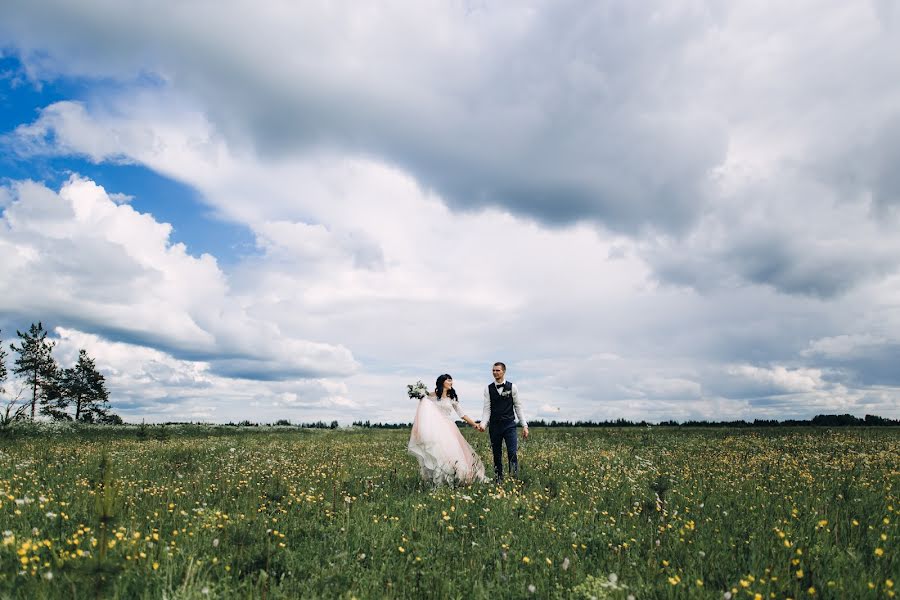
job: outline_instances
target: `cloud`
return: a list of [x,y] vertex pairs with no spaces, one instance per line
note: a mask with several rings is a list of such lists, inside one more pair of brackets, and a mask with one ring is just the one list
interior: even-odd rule
[[[35,182],[16,182],[10,190],[14,200],[2,213],[0,249],[7,258],[0,272],[5,292],[0,300],[3,312],[27,319],[74,323],[114,339],[137,342],[183,357],[209,359],[211,370],[247,378],[266,379],[313,377],[355,369],[352,353],[340,346],[313,342],[280,333],[276,323],[251,318],[231,292],[227,278],[211,255],[191,256],[183,245],[170,243],[171,226],[110,199],[103,188],[86,179],[73,175],[57,193]],[[265,341],[258,344],[247,344],[250,339]]]
[[804,368],[790,369],[780,365],[772,367],[758,367],[750,365],[736,365],[729,368],[727,372],[731,375],[759,384],[768,390],[773,388],[777,392],[811,392],[825,387],[821,370]]
[[[348,398],[346,384],[320,379],[293,380],[289,383],[237,379],[217,375],[208,361],[183,360],[147,346],[111,341],[100,336],[58,326],[50,337],[55,343],[54,356],[61,365],[68,366],[77,359],[78,350],[84,348],[95,361],[98,369],[105,377],[113,410],[131,422],[190,421],[235,422],[249,418],[257,422],[273,422],[281,417],[298,422],[308,422],[323,418],[338,419],[349,422],[352,411],[360,406]],[[252,415],[247,411],[252,406]]]
[[[147,11],[140,5],[46,3],[42,6],[15,2],[4,9],[5,36],[14,42],[33,77],[40,79],[58,74],[129,79],[137,72],[149,70],[164,84],[203,101],[217,127],[233,140],[245,140],[266,154],[327,147],[351,155],[376,155],[412,174],[419,183],[436,191],[455,208],[500,207],[547,223],[566,224],[589,218],[615,229],[634,230],[647,223],[668,229],[686,226],[703,206],[703,187],[709,173],[723,159],[727,139],[721,114],[701,108],[678,80],[695,78],[697,47],[714,32],[715,18],[701,6],[590,7],[571,2],[510,7],[486,5],[478,10],[436,1],[411,8],[385,6],[368,11],[364,22],[351,13],[297,5],[284,15],[244,3],[224,12],[210,5],[174,5],[165,11]],[[90,152],[103,152],[104,141],[99,139]],[[207,24],[202,33],[193,26],[199,20]],[[700,140],[691,133],[698,129],[706,132]]]

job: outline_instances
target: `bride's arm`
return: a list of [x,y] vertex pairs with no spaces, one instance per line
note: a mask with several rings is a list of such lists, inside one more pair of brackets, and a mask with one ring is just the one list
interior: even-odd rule
[[465,422],[472,427],[477,428],[475,421],[468,416],[462,413],[460,406],[458,401],[453,401],[452,404],[453,408],[456,412],[462,419]]

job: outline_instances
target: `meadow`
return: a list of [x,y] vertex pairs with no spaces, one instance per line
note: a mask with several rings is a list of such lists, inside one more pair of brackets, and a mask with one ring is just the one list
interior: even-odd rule
[[[173,427],[94,427],[14,432],[0,439],[0,598],[610,598],[748,598],[887,598],[895,596],[900,568],[897,547],[900,468],[900,428],[643,429],[534,429],[520,452],[520,480],[455,489],[426,487],[419,483],[415,460],[404,452],[409,430]],[[463,432],[487,463],[490,459],[487,436],[468,429]]]

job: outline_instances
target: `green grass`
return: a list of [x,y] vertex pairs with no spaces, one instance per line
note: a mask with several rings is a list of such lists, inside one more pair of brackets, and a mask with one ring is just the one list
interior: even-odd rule
[[[409,431],[317,430],[193,427],[153,428],[87,428],[54,433],[33,432],[0,440],[0,598],[308,598],[460,598],[464,597],[671,598],[776,597],[815,598],[887,598],[900,587],[897,542],[900,429],[842,429],[536,429],[520,451],[521,480],[456,489],[430,489],[419,483],[415,461],[404,452]],[[490,456],[486,434],[464,433],[487,463]]]

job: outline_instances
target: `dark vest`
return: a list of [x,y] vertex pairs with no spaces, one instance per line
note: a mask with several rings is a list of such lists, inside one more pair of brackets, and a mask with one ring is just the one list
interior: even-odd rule
[[505,394],[501,396],[495,383],[491,383],[488,387],[490,396],[490,416],[489,423],[492,424],[504,421],[510,421],[515,420],[514,405],[512,395],[512,382],[506,381],[502,389]]

